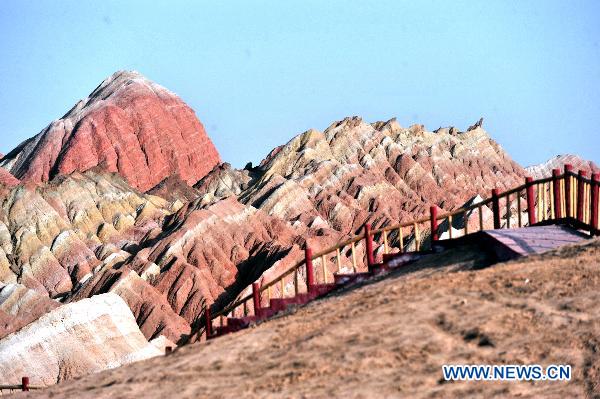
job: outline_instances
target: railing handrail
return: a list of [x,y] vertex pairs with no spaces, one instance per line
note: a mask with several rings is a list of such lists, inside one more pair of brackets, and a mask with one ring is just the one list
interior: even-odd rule
[[[341,242],[317,253],[312,256],[312,260],[315,260],[319,258],[324,255],[326,255],[353,243],[354,243],[358,242],[364,238],[364,233],[359,234],[359,235]],[[301,262],[304,263],[304,261]]]
[[[23,388],[23,384],[15,384],[11,385],[0,385],[0,390],[19,390]],[[27,388],[31,390],[38,390],[42,389],[47,388],[47,386],[39,385],[28,385]]]
[[[551,182],[557,179],[563,179],[567,177],[573,177],[591,185],[600,183],[592,177],[588,178],[565,168],[564,173],[529,181],[516,187],[497,194],[495,196],[482,200],[467,207],[462,207],[456,210],[437,215],[434,220],[442,220],[481,208],[500,199],[522,191],[530,187]],[[311,260],[315,260],[321,257],[342,249],[348,245],[358,242],[366,237],[364,232],[356,236],[336,244],[311,256]],[[387,226],[371,230],[371,235],[387,232],[424,223],[431,222],[431,216]],[[279,281],[297,271],[306,263],[306,259],[302,259],[286,270],[268,283],[262,285],[260,288],[261,293],[270,288],[276,285]],[[211,319],[228,314],[231,311],[253,298],[253,294],[249,294],[216,313]]]
[[[442,220],[452,216],[460,215],[470,211],[475,210],[492,202],[492,198],[488,198],[476,203],[468,207],[460,208],[456,210],[436,216],[436,220]],[[385,226],[378,229],[373,229],[371,234],[376,234],[381,233],[385,231],[391,231],[396,230],[402,227],[409,227],[415,224],[419,224],[429,222],[431,219],[431,217],[426,217],[412,221],[411,221],[389,226]],[[521,190],[527,186],[523,184]],[[331,252],[339,248],[333,248],[330,252]],[[346,245],[340,245],[339,249],[340,248]],[[364,239],[364,235],[360,237]]]

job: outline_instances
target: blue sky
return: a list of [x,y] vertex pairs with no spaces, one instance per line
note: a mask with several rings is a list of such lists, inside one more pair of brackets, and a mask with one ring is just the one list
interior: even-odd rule
[[0,152],[5,153],[65,113],[78,99],[83,98],[110,74],[119,69],[134,69],[179,94],[197,113],[224,159],[239,167],[262,159],[273,147],[310,128],[322,129],[345,116],[359,115],[368,121],[385,120],[395,116],[403,127],[422,122],[429,129],[453,125],[463,130],[483,115],[485,128],[519,164],[530,165],[562,153],[576,153],[599,163],[598,128],[600,124],[600,1],[489,1],[455,2],[390,1],[364,2],[319,1],[159,2],[152,6],[147,2],[105,1],[5,1],[0,2]]

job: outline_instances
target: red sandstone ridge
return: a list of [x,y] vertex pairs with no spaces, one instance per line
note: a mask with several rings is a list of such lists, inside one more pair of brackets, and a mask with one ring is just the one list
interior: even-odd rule
[[198,181],[220,162],[219,154],[192,109],[173,93],[133,71],[119,71],[105,80],[85,99],[80,101],[62,118],[54,121],[37,135],[21,144],[2,159],[0,165],[21,180],[38,183],[47,181],[59,174],[67,174],[77,171],[81,172],[99,166],[106,171],[120,173],[134,188],[144,191],[150,189],[169,176],[178,174],[182,180],[191,185]]
[[21,182],[17,179],[6,170],[0,167],[0,184],[12,187],[17,185]]

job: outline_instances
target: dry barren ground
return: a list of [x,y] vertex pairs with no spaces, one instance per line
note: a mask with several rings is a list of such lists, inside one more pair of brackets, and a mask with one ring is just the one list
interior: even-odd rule
[[[38,397],[117,398],[235,398],[313,398],[342,397],[346,398],[403,397],[445,398],[450,397],[600,397],[600,241],[596,240],[480,270],[468,270],[481,260],[468,248],[442,254],[412,267],[413,273],[400,273],[317,302],[293,313],[248,330],[211,341],[185,347],[168,356],[150,360],[58,385],[30,396]],[[448,364],[573,364],[572,382],[441,382],[441,366]]]

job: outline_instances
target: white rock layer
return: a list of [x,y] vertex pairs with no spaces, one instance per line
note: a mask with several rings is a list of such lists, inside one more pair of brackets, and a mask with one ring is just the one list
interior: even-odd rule
[[95,372],[160,355],[162,351],[147,341],[139,329],[131,311],[123,300],[117,294],[107,293],[59,307],[20,330],[0,340],[0,384],[9,384],[18,383],[22,376],[29,376],[31,383],[47,385]]

